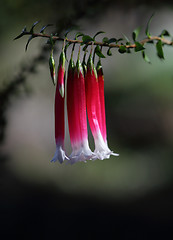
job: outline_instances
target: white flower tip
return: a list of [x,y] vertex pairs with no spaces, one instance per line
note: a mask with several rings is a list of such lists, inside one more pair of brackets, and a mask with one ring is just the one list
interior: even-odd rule
[[64,149],[63,151],[62,146],[56,146],[56,151],[54,156],[52,160],[50,161],[53,162],[60,161],[58,162],[63,163],[64,160],[70,160],[66,155]]
[[69,162],[72,164],[73,164],[77,162],[85,162],[86,164],[87,160],[92,160],[96,159],[96,157],[94,153],[89,149],[87,149],[81,148],[78,152],[74,151],[73,151],[71,155],[69,156],[70,160]]

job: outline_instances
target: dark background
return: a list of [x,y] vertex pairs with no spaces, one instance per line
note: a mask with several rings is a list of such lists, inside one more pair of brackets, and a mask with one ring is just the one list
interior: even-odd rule
[[[35,239],[65,238],[86,239],[94,238],[117,239],[171,239],[173,223],[173,179],[172,175],[173,167],[173,106],[172,101],[173,79],[172,66],[173,52],[171,47],[164,47],[165,60],[161,61],[157,58],[154,46],[148,45],[146,52],[151,59],[152,65],[146,64],[139,53],[121,55],[113,49],[113,56],[102,60],[105,77],[105,88],[108,140],[111,149],[120,154],[118,158],[112,157],[108,160],[69,165],[49,162],[55,152],[53,113],[54,89],[49,75],[48,62],[50,50],[43,39],[35,39],[30,44],[26,54],[24,50],[27,37],[12,42],[26,24],[28,29],[37,19],[42,21],[36,29],[47,23],[54,23],[53,27],[49,29],[60,34],[68,28],[72,26],[79,30],[92,35],[101,30],[106,31],[106,36],[119,38],[124,34],[131,38],[132,31],[137,27],[142,26],[140,38],[144,37],[145,26],[152,13],[156,13],[151,25],[151,33],[158,35],[166,28],[173,36],[173,4],[169,1],[81,1],[49,1],[1,0],[0,5],[0,50],[1,54],[0,65],[0,193],[0,235],[4,239],[12,238]],[[55,59],[57,65],[61,44],[57,44],[55,50]],[[70,152],[70,144],[68,139],[66,143],[67,152]],[[94,141],[90,135],[91,144]]]

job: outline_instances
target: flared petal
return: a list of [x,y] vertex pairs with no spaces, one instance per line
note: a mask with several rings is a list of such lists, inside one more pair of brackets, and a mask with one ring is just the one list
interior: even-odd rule
[[63,151],[62,145],[57,144],[56,147],[55,155],[54,156],[52,160],[50,161],[53,162],[60,161],[58,162],[63,163],[64,160],[69,160],[69,159],[66,155],[64,149]]

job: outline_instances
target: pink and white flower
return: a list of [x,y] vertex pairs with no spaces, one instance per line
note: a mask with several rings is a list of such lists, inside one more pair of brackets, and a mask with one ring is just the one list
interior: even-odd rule
[[52,160],[50,161],[54,162],[59,161],[61,164],[66,158],[67,160],[69,159],[66,155],[64,149],[64,139],[65,135],[64,108],[64,85],[65,65],[65,58],[64,51],[62,51],[59,62],[58,73],[56,89],[55,98],[55,134],[56,150],[55,154]]
[[78,59],[75,67],[72,59],[70,60],[68,73],[67,86],[67,106],[68,118],[70,138],[71,140],[72,152],[70,156],[69,157],[72,164],[79,161],[84,161],[89,160],[95,158],[95,157],[92,151],[90,150],[88,142],[87,122],[86,111],[86,105],[85,88],[85,84],[82,67],[79,58]]
[[93,63],[91,55],[90,54],[89,59],[87,65],[87,71],[85,79],[86,90],[86,94],[87,112],[90,126],[92,134],[93,134],[95,145],[95,150],[94,152],[97,158],[101,160],[105,159],[110,157],[110,155],[118,156],[118,154],[113,153],[108,147],[107,143],[106,134],[106,121],[105,114],[104,93],[104,85],[102,81],[101,80],[100,89],[99,88],[99,84],[95,67]]

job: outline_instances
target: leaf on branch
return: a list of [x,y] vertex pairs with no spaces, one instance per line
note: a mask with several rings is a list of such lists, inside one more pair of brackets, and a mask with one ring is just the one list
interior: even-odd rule
[[86,51],[86,50],[88,46],[87,43],[83,48],[82,50],[85,51]]
[[145,51],[142,51],[142,55],[143,59],[148,63],[151,64],[151,62],[147,55],[146,55]]
[[157,41],[156,46],[157,54],[160,59],[164,59],[164,55],[163,51],[162,44],[161,40],[158,40],[158,43]]
[[100,47],[97,45],[95,48],[95,53],[101,58],[105,58],[105,57],[101,51]]
[[96,36],[100,35],[98,34],[106,33],[104,31],[100,31],[96,33],[93,38],[95,41]]
[[135,52],[137,52],[145,49],[141,43],[137,42],[135,42],[136,47],[135,48]]
[[76,41],[78,37],[83,36],[85,35],[81,32],[77,32],[75,36],[75,39]]
[[117,39],[116,43],[120,42],[121,41],[125,39],[121,38],[118,38],[120,39]]
[[30,30],[30,34],[31,32],[32,34],[35,27],[40,21],[36,21],[32,26]]
[[109,39],[106,37],[105,36],[102,40],[103,43],[109,44]]
[[132,37],[134,41],[135,43],[139,35],[141,28],[139,26],[138,28],[134,30],[132,34]]
[[26,26],[25,26],[22,31],[18,36],[13,39],[14,40],[16,40],[20,38],[24,35],[25,35],[26,30],[27,32]]
[[112,53],[110,49],[112,48],[109,48],[107,52],[108,57],[109,56],[112,56]]
[[31,35],[28,40],[25,48],[25,51],[27,51],[28,47],[29,44],[32,39],[36,37],[32,35]]
[[126,52],[127,50],[125,46],[123,45],[121,45],[118,50],[120,54],[121,53],[122,54]]
[[54,25],[52,24],[48,24],[44,26],[43,26],[40,31],[40,33],[44,34],[44,31],[47,27],[52,26]]
[[83,44],[87,44],[88,43],[94,41],[94,39],[88,35],[83,35],[82,39],[83,43]]
[[151,34],[150,36],[149,27],[151,22],[154,15],[154,13],[153,13],[150,18],[147,24],[147,26],[145,32],[148,38],[150,38]]
[[166,36],[170,36],[170,33],[166,30],[164,29],[159,36],[161,37]]
[[111,38],[108,40],[108,44],[113,43],[113,42],[117,43],[117,39],[115,38]]

